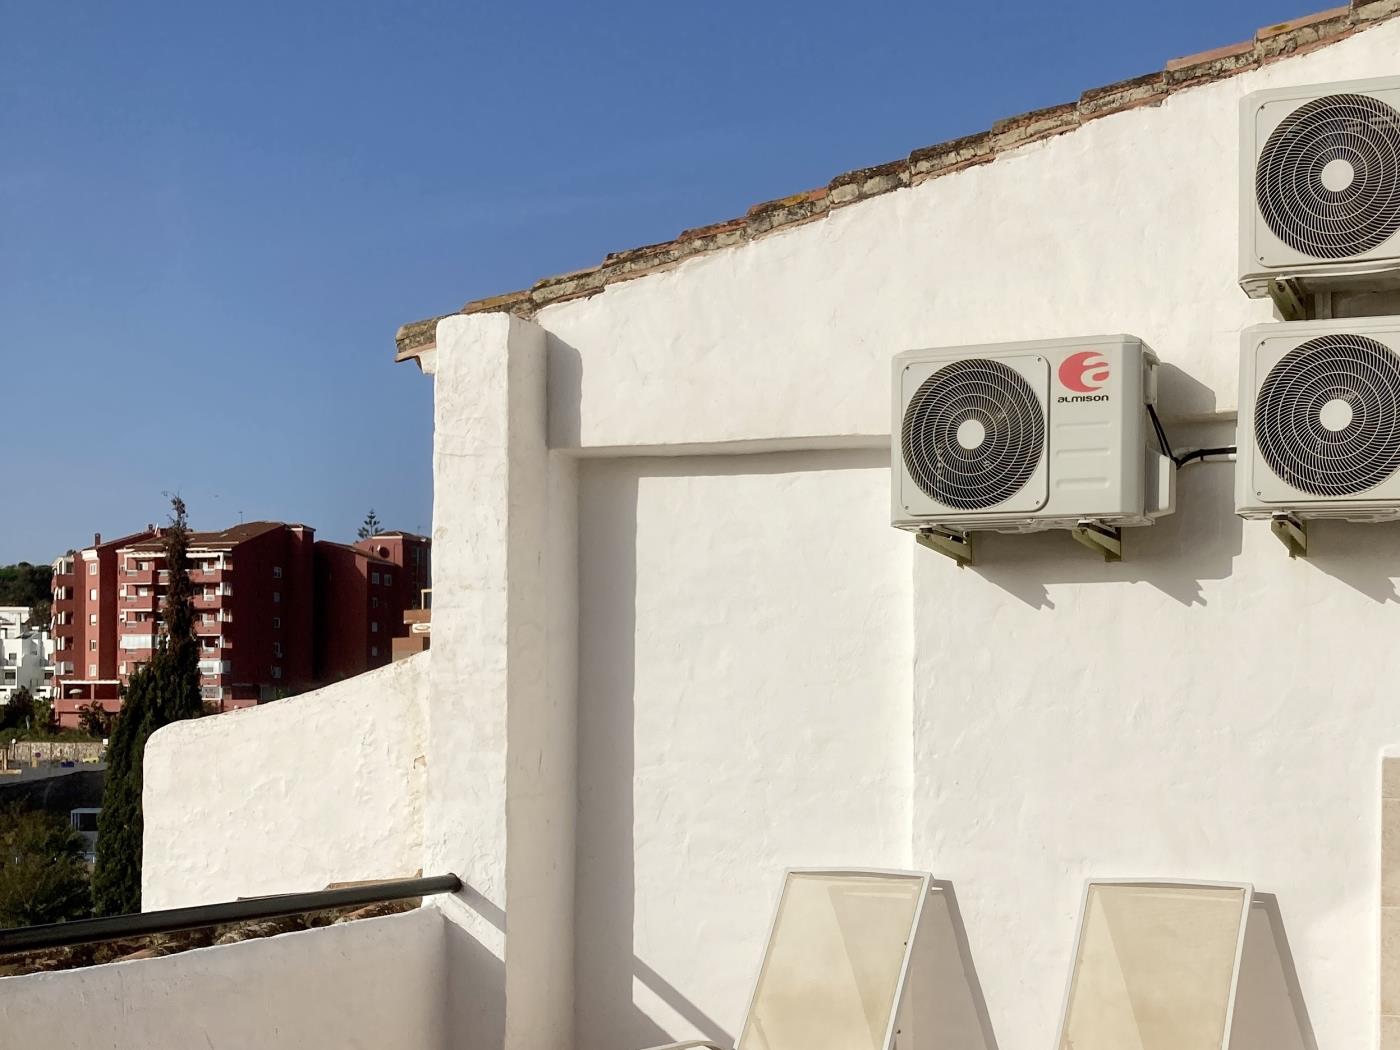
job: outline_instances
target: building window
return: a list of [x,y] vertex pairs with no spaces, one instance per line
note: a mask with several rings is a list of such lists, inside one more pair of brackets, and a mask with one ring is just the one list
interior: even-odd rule
[[378,633],[379,629],[379,622],[375,621],[371,623],[371,629],[372,633]]
[[378,646],[371,646],[370,650],[370,654],[372,658],[376,658],[379,653]]
[[97,651],[97,642],[95,639],[91,639],[89,647],[91,651]]
[[88,575],[93,576],[97,575],[99,567],[97,561],[89,562],[88,571]]
[[123,661],[119,666],[119,673],[123,675],[127,674],[127,664]]
[[95,588],[89,590],[89,600],[93,601],[97,601],[97,591]]
[[97,613],[92,613],[89,617],[89,625],[97,625]]
[[281,643],[275,641],[273,644],[273,653],[275,657],[280,658],[283,656],[283,651]]
[[376,595],[371,598],[371,608],[379,608],[379,599]]
[[214,622],[214,615],[210,612],[204,612],[202,615],[202,623],[209,624]]
[[272,617],[272,629],[280,629],[282,625],[280,617]]
[[283,579],[283,571],[281,566],[273,566],[272,573],[274,579]]
[[391,586],[393,578],[391,573],[385,573],[383,578],[383,582],[385,586]]
[[274,604],[280,604],[281,600],[281,596],[280,591],[273,591],[272,594],[272,600]]
[[278,666],[273,666],[271,669],[271,677],[275,680],[280,680],[282,676],[282,669]]
[[97,674],[97,664],[89,664],[88,669],[88,673],[90,677],[94,677],[94,679]]

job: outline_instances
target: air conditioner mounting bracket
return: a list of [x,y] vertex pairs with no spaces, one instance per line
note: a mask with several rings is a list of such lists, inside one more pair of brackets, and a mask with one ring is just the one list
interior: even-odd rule
[[1284,321],[1309,320],[1312,316],[1312,297],[1305,293],[1298,281],[1292,278],[1271,279],[1268,284],[1268,294]]
[[920,545],[952,559],[960,567],[975,563],[972,537],[970,533],[947,529],[936,528],[920,530],[915,535],[916,540]]
[[1122,560],[1122,543],[1121,530],[1117,527],[1105,525],[1093,519],[1086,519],[1080,521],[1071,531],[1072,538],[1087,548],[1101,554],[1106,562],[1116,562]]
[[1271,531],[1288,549],[1290,558],[1306,557],[1308,552],[1308,538],[1307,523],[1291,513],[1280,512],[1273,515],[1271,521]]

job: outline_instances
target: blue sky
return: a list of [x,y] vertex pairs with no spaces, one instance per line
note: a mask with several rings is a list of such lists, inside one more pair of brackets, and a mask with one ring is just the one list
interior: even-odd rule
[[599,260],[607,251],[668,239],[686,228],[740,215],[750,204],[823,184],[841,171],[894,159],[916,147],[981,129],[1000,117],[1075,98],[1081,90],[1159,68],[1168,58],[1248,38],[1256,27],[1317,10],[1305,0],[949,3],[473,3],[39,4],[0,1],[0,403],[7,405],[7,473],[0,491],[0,562],[49,559],[101,531],[111,536],[163,517],[166,491],[180,491],[201,529],[257,518],[307,521],[325,538],[348,539],[371,505],[387,526],[426,531],[431,521],[431,384],[412,367],[391,363],[396,326]]

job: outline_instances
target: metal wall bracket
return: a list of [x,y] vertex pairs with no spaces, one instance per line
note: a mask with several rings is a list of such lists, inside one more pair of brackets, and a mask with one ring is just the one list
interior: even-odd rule
[[972,534],[940,529],[931,529],[918,531],[914,537],[920,545],[952,559],[961,567],[975,563]]
[[1306,294],[1296,280],[1289,278],[1269,280],[1268,287],[1269,296],[1285,321],[1308,320],[1311,316],[1311,297]]
[[1121,531],[1118,527],[1107,526],[1092,520],[1080,521],[1071,531],[1072,538],[1087,548],[1102,555],[1106,562],[1116,562],[1122,560],[1122,546]]
[[1288,549],[1290,558],[1306,557],[1308,552],[1308,535],[1306,522],[1292,514],[1280,513],[1274,515],[1271,520],[1271,531]]

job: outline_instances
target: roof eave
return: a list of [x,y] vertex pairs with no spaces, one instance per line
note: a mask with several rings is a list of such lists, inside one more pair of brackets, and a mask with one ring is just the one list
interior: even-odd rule
[[1220,80],[1263,65],[1324,47],[1400,14],[1400,0],[1353,0],[1348,4],[1259,29],[1251,40],[1169,61],[1163,70],[1086,91],[1075,101],[1000,120],[986,131],[915,150],[904,159],[843,173],[821,188],[753,206],[744,217],[684,231],[673,241],[612,253],[596,266],[536,282],[531,288],[472,301],[456,312],[406,324],[397,331],[395,361],[415,360],[424,368],[423,356],[436,348],[436,327],[443,317],[484,312],[507,312],[527,319],[546,306],[595,295],[611,285],[672,268],[688,257],[737,245],[778,230],[821,219],[837,208],[998,159],[1002,154],[1035,141],[1070,132],[1095,119],[1142,106],[1156,106],[1176,92]]

